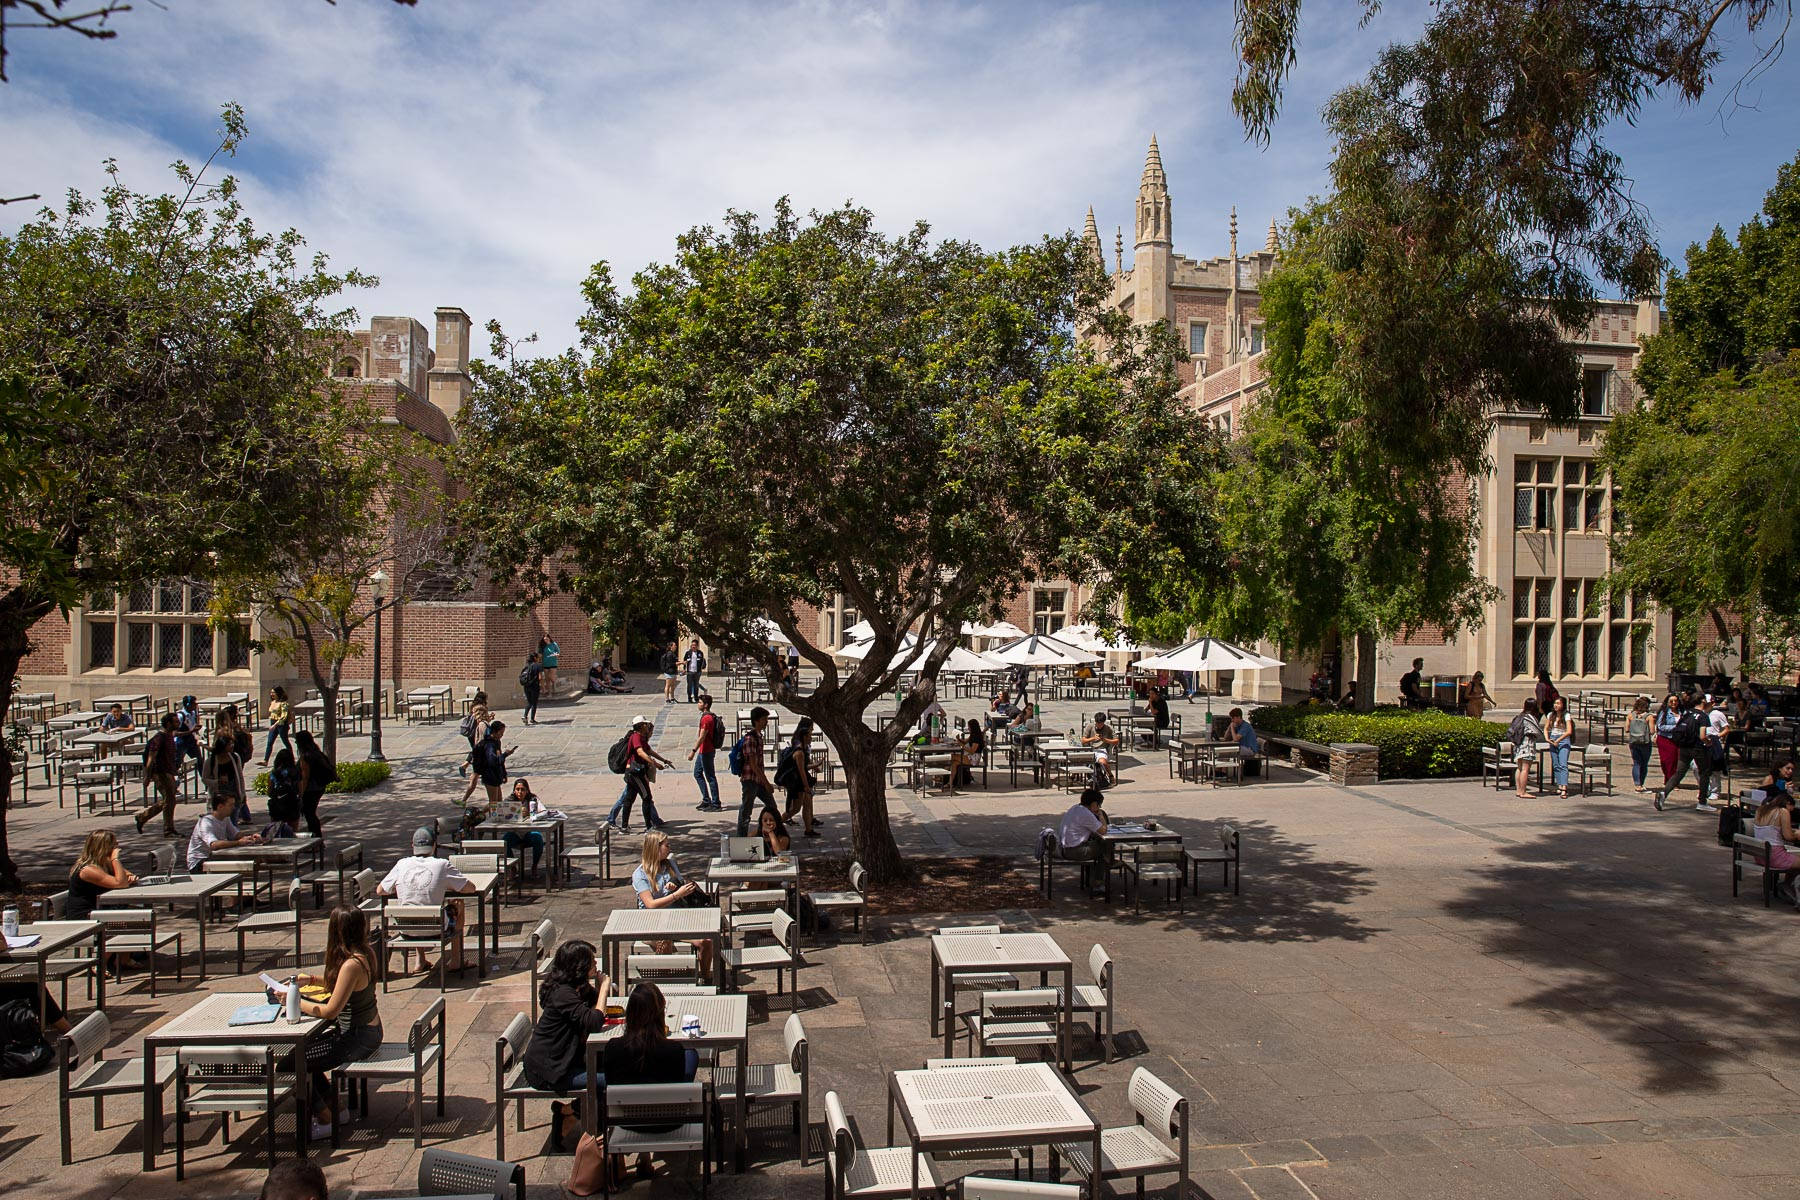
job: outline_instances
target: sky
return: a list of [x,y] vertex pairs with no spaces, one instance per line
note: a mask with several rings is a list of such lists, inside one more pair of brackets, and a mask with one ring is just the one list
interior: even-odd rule
[[[1152,3],[965,2],[961,0],[662,0],[421,0],[415,8],[377,0],[161,0],[116,17],[117,39],[95,43],[54,31],[11,31],[8,84],[0,85],[0,194],[98,192],[110,157],[137,191],[169,190],[171,160],[204,161],[216,143],[220,105],[243,104],[251,138],[229,165],[259,226],[296,228],[336,266],[379,275],[380,287],[348,295],[361,315],[430,316],[447,304],[555,351],[573,341],[582,279],[602,259],[619,279],[672,255],[677,235],[735,208],[764,214],[785,194],[802,210],[857,202],[896,232],[924,219],[939,233],[997,248],[1080,227],[1091,203],[1111,260],[1114,227],[1128,228],[1148,138],[1156,134],[1172,192],[1176,251],[1198,259],[1226,252],[1228,211],[1236,206],[1244,249],[1261,248],[1270,220],[1324,187],[1331,148],[1317,114],[1331,92],[1361,76],[1383,44],[1415,33],[1425,13],[1421,0],[1391,0],[1365,28],[1349,0],[1310,0],[1282,117],[1267,147],[1247,142],[1229,103],[1234,71],[1231,0]],[[1758,208],[1778,166],[1800,152],[1800,53],[1790,52],[1744,88],[1735,105],[1655,103],[1615,141],[1672,259],[1718,223],[1733,231]],[[1740,36],[1719,73],[1736,81],[1757,54]],[[37,204],[0,206],[0,232],[16,230]]]

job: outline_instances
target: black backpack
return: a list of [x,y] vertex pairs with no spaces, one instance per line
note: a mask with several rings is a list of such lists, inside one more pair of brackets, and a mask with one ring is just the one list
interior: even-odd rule
[[613,773],[624,774],[630,765],[629,742],[632,734],[628,733],[617,741],[608,752],[607,759],[608,766]]
[[14,999],[0,1005],[0,1078],[16,1078],[37,1074],[53,1064],[56,1055],[44,1036],[35,1004],[26,999]]
[[1701,737],[1700,730],[1705,718],[1699,711],[1691,709],[1681,714],[1670,735],[1670,741],[1679,748],[1694,748],[1700,745]]
[[298,800],[298,770],[292,766],[281,766],[271,771],[269,782],[269,795],[271,802]]
[[519,685],[523,688],[532,686],[536,680],[535,664],[528,664],[521,671],[518,678]]
[[785,788],[797,782],[797,761],[796,748],[791,745],[782,749],[778,757],[777,767],[773,779],[774,783]]

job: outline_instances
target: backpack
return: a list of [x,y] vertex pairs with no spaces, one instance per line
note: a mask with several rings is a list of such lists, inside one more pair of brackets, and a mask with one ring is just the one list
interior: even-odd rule
[[745,745],[749,735],[740,736],[729,751],[727,764],[729,773],[733,775],[743,775],[743,760]]
[[472,742],[478,721],[476,714],[472,711],[462,719],[459,725],[459,732],[465,739]]
[[35,1003],[21,998],[0,1004],[0,1078],[17,1078],[35,1074],[51,1066],[55,1059],[55,1052],[45,1039]]
[[296,767],[281,767],[272,770],[269,779],[268,792],[271,803],[298,799],[298,772]]
[[528,664],[521,671],[518,678],[519,685],[523,688],[532,686],[535,681],[536,675],[533,669],[536,664]]
[[706,735],[708,744],[712,751],[716,751],[722,741],[722,721],[715,712],[707,711],[700,717],[700,730]]
[[1670,734],[1670,741],[1679,748],[1694,748],[1700,745],[1700,729],[1704,718],[1697,710],[1689,709],[1681,714]]
[[797,766],[795,748],[790,745],[780,752],[773,782],[786,788],[797,781]]
[[632,734],[628,733],[615,742],[608,752],[607,762],[611,771],[616,774],[625,774],[630,762],[629,743]]
[[1525,716],[1522,712],[1513,718],[1508,728],[1508,739],[1516,746],[1520,745],[1525,739],[1525,730],[1524,726]]

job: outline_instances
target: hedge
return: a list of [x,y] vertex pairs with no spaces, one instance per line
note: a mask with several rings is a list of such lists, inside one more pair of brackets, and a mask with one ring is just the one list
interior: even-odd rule
[[[337,764],[338,779],[325,788],[327,794],[339,794],[357,792],[373,787],[389,779],[392,773],[391,765],[386,762],[359,761]],[[260,794],[267,795],[270,775],[267,771],[258,774],[253,781],[254,790]]]
[[1321,743],[1344,742],[1372,744],[1378,747],[1380,778],[1433,778],[1475,776],[1481,773],[1481,751],[1484,746],[1497,746],[1506,734],[1506,725],[1433,710],[1410,710],[1382,706],[1367,714],[1335,710],[1319,704],[1259,708],[1252,715],[1252,722],[1259,732],[1289,736]]

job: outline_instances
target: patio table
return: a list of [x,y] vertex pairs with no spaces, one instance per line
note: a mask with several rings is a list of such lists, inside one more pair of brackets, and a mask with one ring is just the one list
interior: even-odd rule
[[[799,876],[798,856],[791,851],[786,854],[758,862],[732,862],[726,858],[715,857],[708,861],[707,878],[718,885],[736,884],[758,886],[777,885],[787,891],[792,903],[797,895]],[[793,903],[792,911],[798,913],[797,903]]]
[[1073,976],[1071,960],[1047,933],[1003,933],[999,934],[935,934],[931,940],[932,962],[930,996],[930,1026],[933,1036],[943,1024],[944,1057],[954,1057],[955,1024],[952,1016],[943,1015],[944,998],[953,995],[952,981],[956,974],[1037,971],[1041,977],[1053,971],[1062,974],[1063,1009],[1058,1025],[1058,1054],[1065,1070],[1070,1070],[1069,1033],[1072,1017]]
[[[679,1046],[734,1053],[736,1068],[734,1162],[736,1171],[743,1171],[747,1141],[746,1096],[749,999],[746,994],[707,996],[669,996],[664,1009],[667,1032]],[[622,1021],[602,1031],[586,1036],[586,1069],[589,1080],[587,1100],[583,1110],[584,1123],[589,1133],[597,1133],[599,1063],[606,1043],[621,1035],[625,1026]],[[689,1013],[700,1018],[701,1036],[691,1037],[680,1033],[681,1018]]]
[[206,918],[208,905],[218,893],[232,887],[241,887],[241,880],[237,875],[201,873],[185,877],[175,877],[162,881],[141,882],[128,888],[115,889],[102,893],[97,900],[98,906],[110,908],[135,908],[167,903],[172,908],[191,904],[198,932],[197,939],[198,978],[203,983],[206,977]]
[[488,835],[501,836],[508,832],[521,833],[539,832],[547,834],[546,854],[550,864],[546,869],[547,877],[552,883],[560,881],[566,884],[566,880],[558,874],[562,857],[566,821],[562,818],[542,819],[521,819],[502,821],[486,818],[476,827],[475,832],[478,838]]
[[620,945],[634,941],[709,942],[714,948],[713,958],[717,985],[723,986],[724,968],[722,951],[723,923],[721,910],[710,906],[703,908],[621,909],[611,913],[600,935],[600,957],[615,980],[624,978]]
[[70,739],[72,744],[103,746],[110,748],[126,744],[141,737],[141,730],[97,730]]
[[252,880],[253,890],[259,885],[261,873],[266,866],[270,874],[271,888],[276,881],[275,867],[286,866],[292,874],[298,874],[300,857],[310,855],[314,870],[323,868],[323,839],[294,837],[278,839],[254,845],[233,847],[214,852],[213,857],[220,859],[251,861],[254,865]]
[[98,724],[106,714],[100,711],[86,710],[77,710],[49,718],[46,722],[47,727],[52,730],[61,731]]
[[265,992],[250,992],[217,993],[200,998],[193,1006],[147,1033],[144,1039],[144,1132],[142,1158],[143,1171],[154,1170],[162,1139],[162,1088],[158,1085],[155,1058],[160,1049],[175,1050],[182,1046],[268,1046],[292,1048],[299,1069],[293,1071],[300,1115],[296,1123],[296,1149],[305,1158],[311,1108],[309,1072],[304,1068],[305,1046],[327,1023],[319,1018],[303,1016],[299,1022],[291,1024],[280,1014],[273,1022],[235,1027],[227,1023],[239,1008],[269,1003]]
[[448,685],[432,685],[410,689],[406,694],[406,699],[409,703],[422,701],[430,703],[432,715],[436,715],[440,701],[443,707],[443,716],[447,718],[453,715],[452,688]]
[[1044,1062],[1010,1065],[970,1066],[949,1070],[909,1070],[893,1072],[888,1091],[888,1144],[894,1144],[894,1117],[897,1108],[907,1133],[912,1197],[919,1194],[919,1155],[966,1150],[1001,1149],[1059,1144],[1078,1139],[1092,1140],[1088,1196],[1100,1196],[1101,1125],[1060,1074]]
[[127,713],[135,716],[140,711],[147,715],[151,710],[151,699],[148,694],[138,693],[121,693],[98,697],[93,700],[94,707],[104,710],[114,704],[120,705]]
[[[38,937],[37,943],[29,946],[10,946],[0,939],[0,975],[11,975],[12,968],[34,963],[36,980],[39,988],[39,1016],[41,1025],[45,1023],[48,994],[46,974],[50,957],[57,952],[89,940],[95,940],[97,961],[103,953],[104,930],[100,922],[89,920],[45,921],[21,923],[19,933],[20,938]],[[105,970],[98,968],[95,999],[96,1010],[104,1007]]]

